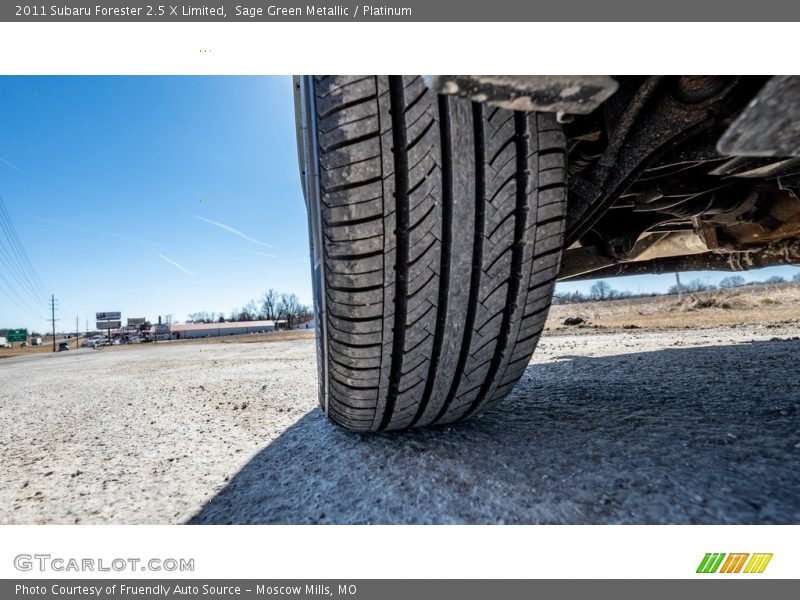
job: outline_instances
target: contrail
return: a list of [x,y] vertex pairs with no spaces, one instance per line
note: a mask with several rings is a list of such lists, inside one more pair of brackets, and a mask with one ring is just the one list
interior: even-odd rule
[[228,225],[209,219],[200,216],[192,213],[193,218],[206,222],[231,233],[240,237],[254,244],[260,245],[272,248],[274,248],[274,246],[266,242],[261,241],[248,236],[242,232]]
[[6,165],[12,169],[22,173],[21,169],[20,169],[12,163],[1,157],[0,158],[0,162],[1,162]]
[[159,253],[151,246],[158,246],[158,243],[114,232],[105,231],[86,226],[35,215],[30,215],[35,219],[57,225],[71,228],[95,234],[120,239],[137,243],[147,250],[157,255],[162,259],[182,271],[192,276],[197,277],[195,273],[187,269],[178,263]]
[[262,252],[249,250],[241,250],[244,252],[250,253],[252,254],[270,258],[278,258],[278,256],[276,255]]
[[34,219],[61,226],[68,227],[99,235],[136,242],[145,245],[150,244],[157,245],[157,242],[137,238],[114,232],[105,231],[82,225],[58,220],[40,216],[38,215],[31,215]]
[[160,258],[172,265],[178,269],[192,276],[196,277],[197,275],[191,271],[187,269],[178,263],[165,256],[161,254],[157,254]]

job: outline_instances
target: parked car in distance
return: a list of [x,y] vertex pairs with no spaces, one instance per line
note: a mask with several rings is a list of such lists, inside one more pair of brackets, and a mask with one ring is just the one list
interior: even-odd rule
[[5,348],[7,349],[12,347],[10,343],[8,341],[6,337],[0,337],[0,348]]
[[108,339],[104,336],[94,336],[89,338],[84,342],[83,347],[89,347],[94,348],[99,346],[108,345]]
[[38,346],[42,345],[42,338],[37,336],[38,337],[33,337],[31,340],[31,344],[34,346]]
[[58,342],[57,349],[58,352],[64,351],[68,351],[70,348],[70,342],[66,340],[61,340],[63,341]]

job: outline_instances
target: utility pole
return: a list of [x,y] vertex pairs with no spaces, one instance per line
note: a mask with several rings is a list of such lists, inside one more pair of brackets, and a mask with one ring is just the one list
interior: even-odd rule
[[51,302],[50,300],[51,308],[52,338],[52,342],[53,352],[56,352],[56,339],[55,324],[56,320],[55,315],[56,302],[54,297],[51,293]]
[[677,272],[675,273],[676,279],[676,283],[678,291],[678,303],[680,304],[682,301],[682,293],[683,291],[680,279],[679,273]]
[[79,349],[79,339],[80,335],[79,328],[79,318],[80,317],[76,316],[76,349]]

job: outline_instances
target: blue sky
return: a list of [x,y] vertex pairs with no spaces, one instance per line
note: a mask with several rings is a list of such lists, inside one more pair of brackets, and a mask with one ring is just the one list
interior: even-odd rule
[[[74,328],[75,317],[92,322],[96,311],[121,310],[124,318],[172,314],[177,321],[198,310],[228,312],[271,287],[296,293],[304,303],[312,303],[305,213],[296,160],[291,79],[276,77],[0,77],[0,192],[20,239],[46,288],[57,296],[62,329]],[[23,310],[0,292],[0,327],[44,328],[45,306],[27,296],[28,310]]]
[[[99,311],[121,310],[124,317],[156,318],[170,313],[177,322],[196,311],[228,312],[271,288],[296,293],[304,303],[312,303],[305,213],[296,160],[291,80],[283,77],[0,77],[0,192],[21,241],[48,293],[56,295],[60,330],[72,330],[77,316],[81,327]],[[46,330],[47,309],[41,299],[33,298],[20,287],[14,301],[0,292],[0,326]],[[665,291],[674,281],[674,275],[622,278],[612,281],[613,287],[635,291]],[[762,279],[774,273],[789,277],[798,269],[785,267],[744,274],[749,279]],[[726,273],[684,274],[684,282],[696,277],[716,282]],[[558,284],[560,290],[588,289],[592,282]]]

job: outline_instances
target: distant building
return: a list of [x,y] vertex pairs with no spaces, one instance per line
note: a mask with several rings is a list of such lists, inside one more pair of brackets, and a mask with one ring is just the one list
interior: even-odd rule
[[275,330],[275,322],[271,320],[261,320],[259,321],[227,322],[221,323],[198,323],[176,324],[170,325],[170,339],[188,339],[250,334],[271,332]]

